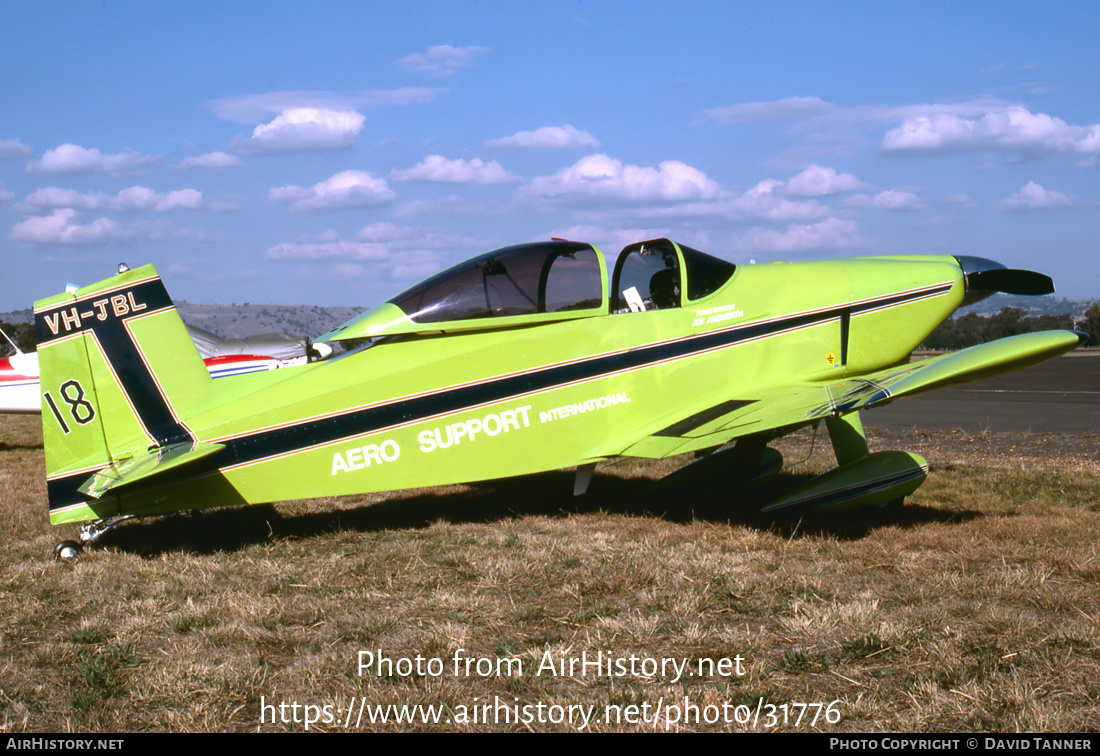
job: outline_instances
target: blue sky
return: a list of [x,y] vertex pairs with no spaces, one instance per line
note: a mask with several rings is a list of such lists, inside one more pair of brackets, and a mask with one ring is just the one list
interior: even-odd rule
[[1051,274],[1061,296],[1100,297],[1096,247],[1100,234],[1100,54],[1095,43],[1100,4],[984,2],[415,2],[392,3],[136,2],[6,2],[0,36],[0,249],[8,273],[0,282],[0,311],[28,307],[36,299],[110,276],[119,261],[156,264],[174,298],[207,303],[257,302],[370,306],[451,263],[499,246],[557,236],[595,242],[610,256],[632,241],[663,235],[738,263],[891,253],[974,254]]

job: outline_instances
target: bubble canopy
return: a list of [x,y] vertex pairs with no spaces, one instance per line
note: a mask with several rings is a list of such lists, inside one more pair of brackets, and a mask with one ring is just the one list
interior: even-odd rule
[[505,247],[469,260],[428,279],[389,300],[417,323],[433,323],[482,318],[494,318],[599,309],[603,306],[604,272],[601,257],[591,245],[576,242],[553,241]]
[[415,333],[426,334],[531,325],[603,315],[676,309],[707,297],[724,287],[734,275],[736,265],[664,239],[655,239],[626,246],[618,256],[611,287],[604,257],[597,246],[575,241],[555,240],[507,246],[469,259],[419,283],[317,339],[321,341],[347,341]]
[[595,316],[608,313],[607,268],[599,248],[586,243],[554,240],[504,247],[467,260],[421,282],[327,334],[318,340],[341,340],[420,332],[464,330]]

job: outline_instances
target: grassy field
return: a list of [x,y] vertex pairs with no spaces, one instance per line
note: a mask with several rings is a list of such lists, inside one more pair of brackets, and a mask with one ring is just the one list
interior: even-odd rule
[[[53,561],[52,545],[76,530],[47,526],[38,418],[7,418],[0,453],[0,480],[7,525],[0,556],[0,723],[1,731],[509,730],[1094,731],[1100,729],[1100,480],[1097,438],[1062,439],[1057,457],[992,460],[966,453],[996,439],[914,431],[888,444],[925,452],[934,468],[928,482],[901,509],[828,520],[775,523],[752,516],[753,500],[721,485],[695,490],[662,489],[651,481],[672,467],[621,462],[601,468],[589,497],[574,500],[568,473],[503,483],[237,509],[125,524],[73,566]],[[832,464],[828,441],[805,434],[783,442],[789,468],[773,485],[780,490]],[[394,723],[392,705],[414,707],[415,722]]]

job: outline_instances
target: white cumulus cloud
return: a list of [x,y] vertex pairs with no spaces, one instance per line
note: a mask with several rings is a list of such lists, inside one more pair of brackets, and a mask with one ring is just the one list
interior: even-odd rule
[[829,215],[829,208],[812,199],[793,201],[785,196],[785,183],[775,179],[765,179],[743,193],[723,191],[717,197],[699,201],[679,203],[673,206],[646,208],[644,212],[650,217],[666,217],[711,216],[740,221],[763,219],[780,222],[817,220]]
[[1014,105],[990,110],[980,117],[970,118],[947,112],[909,116],[899,126],[887,132],[880,147],[884,152],[914,153],[940,153],[979,150],[995,150],[1012,151],[1027,155],[1063,152],[1093,154],[1100,153],[1100,125],[1075,126],[1043,113],[1033,113],[1023,106]]
[[726,202],[728,215],[740,217],[748,217],[765,218],[776,221],[808,220],[821,218],[828,213],[828,209],[813,200],[797,201],[788,200],[784,195],[786,191],[786,185],[782,182],[772,179],[767,179],[760,182],[742,195],[733,197]]
[[121,191],[111,204],[113,209],[123,210],[165,212],[176,209],[185,209],[196,210],[202,208],[202,193],[193,189],[186,189],[173,191],[166,194],[162,194],[148,188],[135,186]]
[[971,196],[963,193],[948,193],[943,197],[942,201],[949,204],[954,204],[969,208],[975,207],[978,205]]
[[719,185],[697,169],[678,161],[664,161],[657,167],[627,165],[604,154],[594,154],[583,158],[576,163],[548,176],[536,178],[520,191],[523,195],[548,201],[593,199],[622,202],[648,203],[661,202],[682,202],[716,198],[720,191]]
[[234,140],[234,146],[242,152],[258,154],[283,154],[348,149],[363,130],[365,117],[356,111],[341,111],[311,108],[294,108],[282,112],[269,123],[256,126],[250,138]]
[[487,184],[504,183],[519,180],[495,161],[487,163],[479,159],[466,160],[460,159],[449,160],[440,155],[430,155],[411,169],[391,171],[390,178],[395,181],[413,181],[460,184]]
[[865,189],[867,185],[860,181],[851,173],[840,174],[833,168],[813,164],[789,180],[786,185],[786,194],[796,196],[822,196]]
[[352,260],[362,262],[372,261],[376,262],[389,260],[391,256],[390,250],[383,244],[353,240],[338,239],[329,241],[306,241],[282,243],[269,248],[264,253],[265,259],[284,261]]
[[218,151],[183,159],[177,166],[180,170],[215,170],[239,167],[245,164],[240,159],[227,153]]
[[828,218],[813,224],[791,224],[784,230],[757,227],[733,240],[733,247],[741,252],[774,252],[785,253],[832,249],[848,249],[860,246],[863,242],[858,226],[853,220]]
[[396,196],[385,180],[363,171],[348,170],[337,174],[309,188],[292,185],[269,189],[269,200],[277,202],[289,202],[291,210],[300,211],[342,209],[373,206],[386,203]]
[[13,206],[14,211],[22,213],[36,213],[48,208],[71,208],[84,210],[102,209],[109,199],[109,195],[99,192],[90,192],[82,193],[75,190],[58,187],[45,187],[30,194],[20,202]]
[[154,207],[154,210],[158,212],[164,212],[175,209],[197,210],[203,208],[203,193],[197,190],[188,188],[189,189],[176,190],[168,193],[161,198]]
[[1002,210],[1018,212],[1066,207],[1072,206],[1076,201],[1075,197],[1053,190],[1047,190],[1035,182],[1030,182],[998,205]]
[[860,207],[893,210],[910,210],[923,209],[926,205],[925,201],[916,194],[905,190],[886,190],[873,195],[869,194],[861,194],[855,195],[845,200],[843,204],[850,207]]
[[577,129],[571,125],[563,126],[547,126],[531,131],[519,132],[510,136],[486,141],[486,146],[490,148],[521,149],[555,149],[578,148],[598,148],[600,144],[598,139],[588,133]]
[[121,191],[116,195],[110,195],[100,192],[83,192],[57,187],[47,187],[37,190],[13,207],[16,212],[35,213],[48,209],[64,208],[85,211],[142,212],[166,212],[177,209],[199,210],[204,207],[202,192],[194,189],[182,189],[163,194],[147,187],[135,186]]
[[234,121],[244,124],[251,124],[288,110],[301,108],[334,111],[356,110],[360,108],[387,105],[427,104],[446,89],[423,87],[404,87],[387,90],[366,90],[352,94],[320,91],[279,91],[263,93],[238,95],[205,102],[218,118]]
[[[455,250],[481,246],[476,241],[441,234],[429,228],[401,227],[389,222],[379,222],[360,229],[352,239],[344,239],[332,231],[310,238],[304,237],[295,242],[288,242],[268,248],[264,254],[265,259],[289,262],[309,261],[325,263],[323,270],[315,267],[305,274],[325,279],[355,277],[370,273],[373,283],[382,278],[391,283],[400,282],[409,283],[435,273],[446,265],[447,256]],[[377,294],[388,295],[384,287]]]
[[0,139],[0,159],[11,159],[25,157],[31,155],[31,148],[17,139]]
[[771,101],[744,103],[710,109],[702,112],[700,116],[700,120],[714,120],[724,123],[769,123],[791,121],[831,111],[836,107],[816,97],[792,97]]
[[389,222],[380,222],[366,227],[357,232],[354,239],[343,239],[334,231],[328,231],[313,237],[302,237],[296,242],[289,242],[276,245],[265,251],[264,258],[274,260],[338,260],[360,262],[389,261],[394,255],[394,249],[411,240],[419,239],[424,235],[417,229],[399,227]]
[[77,211],[69,208],[55,210],[50,216],[30,218],[14,225],[10,238],[15,241],[36,244],[51,244],[74,245],[92,244],[125,238],[127,234],[117,222],[107,218],[101,218],[86,224],[77,223]]
[[488,52],[488,48],[475,46],[465,47],[456,47],[448,45],[438,45],[430,47],[426,53],[416,53],[397,60],[398,65],[411,72],[424,73],[435,76],[445,76],[453,74],[457,69],[472,65],[477,58]]
[[151,156],[144,156],[132,151],[115,154],[105,154],[95,148],[87,148],[74,144],[66,143],[44,153],[41,159],[28,164],[28,171],[32,173],[105,173],[118,175],[135,171],[155,161],[159,158]]

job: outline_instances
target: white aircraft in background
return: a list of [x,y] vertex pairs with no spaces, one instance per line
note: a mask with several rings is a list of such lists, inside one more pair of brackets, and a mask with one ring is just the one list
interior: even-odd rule
[[[332,346],[324,343],[314,344],[309,341],[286,334],[273,333],[239,339],[226,339],[188,324],[187,329],[213,379],[294,366],[326,359],[333,354]],[[37,352],[23,353],[7,334],[0,329],[1,333],[16,353],[0,359],[0,413],[9,414],[41,413],[42,400],[39,385],[39,365]]]
[[42,400],[39,390],[39,366],[37,353],[23,353],[5,332],[0,332],[16,352],[10,356],[0,359],[0,412],[9,413],[40,413]]

